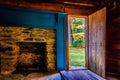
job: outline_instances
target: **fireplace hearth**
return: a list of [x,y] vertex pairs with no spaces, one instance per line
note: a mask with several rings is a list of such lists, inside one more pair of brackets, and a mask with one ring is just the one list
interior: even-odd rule
[[20,73],[26,74],[34,72],[46,72],[47,70],[47,63],[46,58],[47,54],[46,47],[46,42],[21,42],[17,43],[19,44],[20,51],[19,52],[18,62],[15,72]]

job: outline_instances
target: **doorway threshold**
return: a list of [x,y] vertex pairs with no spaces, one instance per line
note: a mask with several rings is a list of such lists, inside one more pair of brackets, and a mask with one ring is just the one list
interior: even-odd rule
[[86,67],[80,66],[69,66],[69,70],[73,70],[80,69],[88,69]]

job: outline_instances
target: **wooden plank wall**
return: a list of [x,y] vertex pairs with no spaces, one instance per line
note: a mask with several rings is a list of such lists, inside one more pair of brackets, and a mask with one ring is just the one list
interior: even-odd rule
[[[107,26],[108,26],[107,29],[107,53],[106,57],[107,67],[106,67],[108,72],[111,72],[120,73],[120,67],[119,69],[120,65],[120,36],[119,38],[120,33],[119,28],[120,24],[120,9],[116,11],[111,11],[116,13],[114,14],[110,14],[107,19],[107,20],[111,20],[110,21]],[[77,15],[86,15],[91,14],[94,10],[94,8],[84,7],[77,7],[80,5],[76,6],[69,6],[65,4],[55,3],[34,3],[24,2],[28,0],[26,0],[22,1],[24,0],[15,1],[17,0],[0,0],[0,5],[4,5],[18,7],[33,9],[38,10],[47,10],[52,11],[63,12],[67,12],[68,14]],[[118,17],[119,18],[116,18],[116,14],[119,14]],[[115,21],[113,22],[112,23],[113,19],[113,18],[110,17],[114,17]],[[61,0],[63,1],[65,0]],[[70,0],[72,1],[74,0]],[[75,0],[77,1],[79,0]],[[116,0],[118,1],[120,0]],[[117,20],[117,24],[116,22]],[[120,5],[120,2],[119,3]],[[76,9],[77,8],[79,9]]]
[[51,11],[64,12],[64,6],[62,4],[56,3],[47,3],[43,2],[37,3],[32,3],[24,1],[18,1],[14,2],[10,1],[5,1],[7,2],[0,1],[0,5],[6,6],[10,6],[19,7],[31,9],[38,10],[44,10]]
[[118,8],[114,10],[109,13],[107,17],[109,18],[107,24],[107,56],[106,54],[107,60],[106,58],[107,65],[106,70],[107,68],[107,72],[111,73],[115,73],[120,74],[120,8]]
[[66,8],[65,6],[65,12],[66,12],[70,15],[74,15],[83,16],[87,16],[95,11],[96,11],[96,9],[88,8],[79,8],[71,7],[67,6]]

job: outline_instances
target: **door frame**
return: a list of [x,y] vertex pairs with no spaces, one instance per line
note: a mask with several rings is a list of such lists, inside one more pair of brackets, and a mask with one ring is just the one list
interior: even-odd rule
[[89,32],[88,28],[89,30],[88,21],[88,16],[77,15],[73,14],[72,15],[70,14],[71,15],[67,14],[67,20],[66,24],[67,22],[66,35],[66,60],[67,64],[66,62],[67,70],[69,70],[69,51],[68,46],[69,48],[68,41],[68,18],[69,16],[72,17],[70,16],[74,17],[85,18],[85,66],[87,69],[88,65],[88,61],[89,55],[88,50],[89,52],[88,47],[89,38],[88,35],[89,37],[88,32],[89,34],[88,30]]

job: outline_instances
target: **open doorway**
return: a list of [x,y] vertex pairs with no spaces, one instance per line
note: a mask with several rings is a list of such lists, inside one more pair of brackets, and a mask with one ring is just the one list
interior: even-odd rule
[[85,68],[86,64],[85,66],[86,63],[85,56],[85,43],[86,45],[85,41],[86,27],[85,28],[86,21],[85,17],[69,15],[68,18],[68,41],[69,45],[68,43],[69,47],[69,69],[79,69],[83,68],[81,69]]
[[[77,9],[73,8],[72,7],[72,11],[71,8],[65,8],[67,14],[68,12],[68,26],[67,33],[68,33],[67,35],[68,37],[66,41],[67,46],[66,50],[68,51],[67,54],[66,61],[67,59],[67,69],[72,69],[70,68],[71,66],[70,59],[69,55],[70,57],[70,51],[69,47],[70,45],[70,41],[72,42],[73,39],[71,35],[70,30],[72,33],[71,27],[69,26],[71,26],[69,17],[73,16],[72,17],[74,18],[74,16],[80,18],[84,18],[85,24],[84,23],[85,27],[85,32],[84,36],[85,40],[85,58],[84,56],[85,63],[85,67],[95,73],[102,77],[105,77],[106,71],[106,60],[105,62],[106,58],[106,8],[101,8],[103,9],[96,10],[90,13],[86,13],[86,10],[85,12],[81,10],[78,7]],[[75,68],[71,68],[73,69],[77,69],[77,67]],[[77,57],[74,58],[77,59],[78,55]],[[76,63],[75,61],[74,63]],[[78,67],[80,67],[79,65]],[[84,13],[81,13],[82,12]]]

